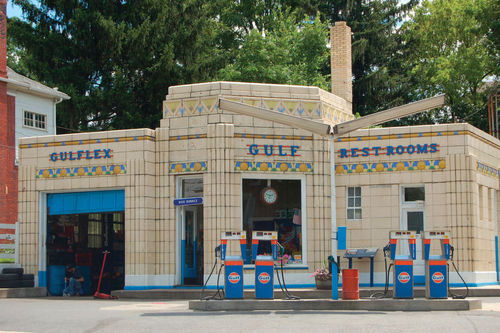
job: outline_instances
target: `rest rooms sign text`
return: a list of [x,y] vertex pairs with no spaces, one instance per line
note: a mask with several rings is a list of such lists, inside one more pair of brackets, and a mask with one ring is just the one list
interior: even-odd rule
[[339,153],[338,157],[342,158],[375,156],[384,155],[391,156],[389,155],[417,154],[421,154],[434,153],[438,151],[439,145],[435,143],[429,144],[420,144],[403,146],[403,145],[394,146],[376,147],[350,148],[352,149],[339,149],[338,153]]

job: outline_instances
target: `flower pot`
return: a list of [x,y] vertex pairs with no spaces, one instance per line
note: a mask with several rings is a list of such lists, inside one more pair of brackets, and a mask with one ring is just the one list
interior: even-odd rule
[[319,290],[331,290],[332,288],[332,279],[324,280],[315,279],[316,284],[316,288]]

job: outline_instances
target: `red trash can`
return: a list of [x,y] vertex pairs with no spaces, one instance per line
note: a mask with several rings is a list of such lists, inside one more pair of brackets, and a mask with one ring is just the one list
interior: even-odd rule
[[359,299],[359,273],[357,269],[342,269],[342,299],[347,300],[355,300]]

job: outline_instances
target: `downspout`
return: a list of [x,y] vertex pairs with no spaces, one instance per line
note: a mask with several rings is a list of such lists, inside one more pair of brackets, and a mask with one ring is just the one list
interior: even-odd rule
[[63,101],[63,98],[58,98],[60,99],[55,99],[55,103],[53,105],[53,121],[54,135],[57,135],[56,117],[56,105]]

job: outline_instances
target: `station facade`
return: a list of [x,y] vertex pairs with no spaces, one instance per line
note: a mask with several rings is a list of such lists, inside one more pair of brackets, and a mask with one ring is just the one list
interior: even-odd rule
[[[499,280],[498,243],[500,172],[500,141],[468,124],[433,125],[359,130],[335,141],[335,169],[330,166],[329,140],[324,137],[273,122],[235,114],[219,108],[217,101],[221,98],[333,125],[353,119],[350,53],[350,31],[344,23],[337,23],[332,31],[332,93],[314,87],[230,82],[213,82],[170,87],[163,105],[163,116],[158,129],[140,129],[48,136],[21,139],[19,149],[19,259],[26,271],[39,277],[37,283],[57,293],[65,265],[74,262],[86,272],[90,292],[94,291],[104,249],[111,252],[106,270],[110,289],[145,289],[203,285],[211,271],[221,232],[244,230],[247,236],[247,258],[244,271],[245,286],[254,285],[254,267],[249,256],[252,231],[275,231],[287,257],[285,278],[289,287],[314,287],[313,271],[326,265],[331,251],[331,176],[335,174],[337,226],[346,227],[346,248],[378,248],[374,268],[374,283],[381,286],[385,282],[383,248],[388,243],[389,230],[449,230],[455,247],[454,259],[469,285],[497,284]],[[353,266],[360,269],[360,284],[369,283],[369,261],[354,259]],[[416,282],[423,282],[424,266],[421,257],[421,244],[417,241]],[[459,283],[458,276],[451,274],[450,283]],[[347,259],[340,258],[341,268],[347,268]],[[216,279],[213,275],[208,284],[215,287]],[[240,251],[238,245],[228,251]]]
[[[217,101],[220,97],[293,115],[334,124],[353,119],[345,100],[318,88],[310,87],[223,82],[171,87],[164,105],[161,127],[155,130],[142,129],[50,136],[21,139],[19,175],[20,221],[20,261],[27,271],[37,273],[39,286],[50,284],[50,267],[63,265],[77,257],[86,262],[97,262],[99,251],[109,249],[112,253],[112,270],[123,275],[118,287],[129,289],[165,288],[203,284],[214,261],[214,249],[218,244],[221,231],[245,230],[249,239],[253,230],[275,230],[289,258],[286,278],[290,286],[310,286],[315,284],[310,272],[324,265],[331,251],[329,143],[327,139],[304,131],[251,117],[231,114],[218,108]],[[473,285],[496,283],[498,279],[498,207],[500,144],[498,140],[467,124],[451,124],[359,130],[336,140],[335,160],[337,224],[347,228],[347,248],[381,248],[387,243],[389,230],[450,230],[455,248],[455,260],[467,281]],[[380,250],[375,261],[375,284],[384,283],[383,256]],[[353,263],[361,272],[361,284],[368,282],[368,262],[360,260]],[[253,284],[251,262],[247,262],[245,273],[249,285]],[[416,260],[416,276],[421,275]]]

